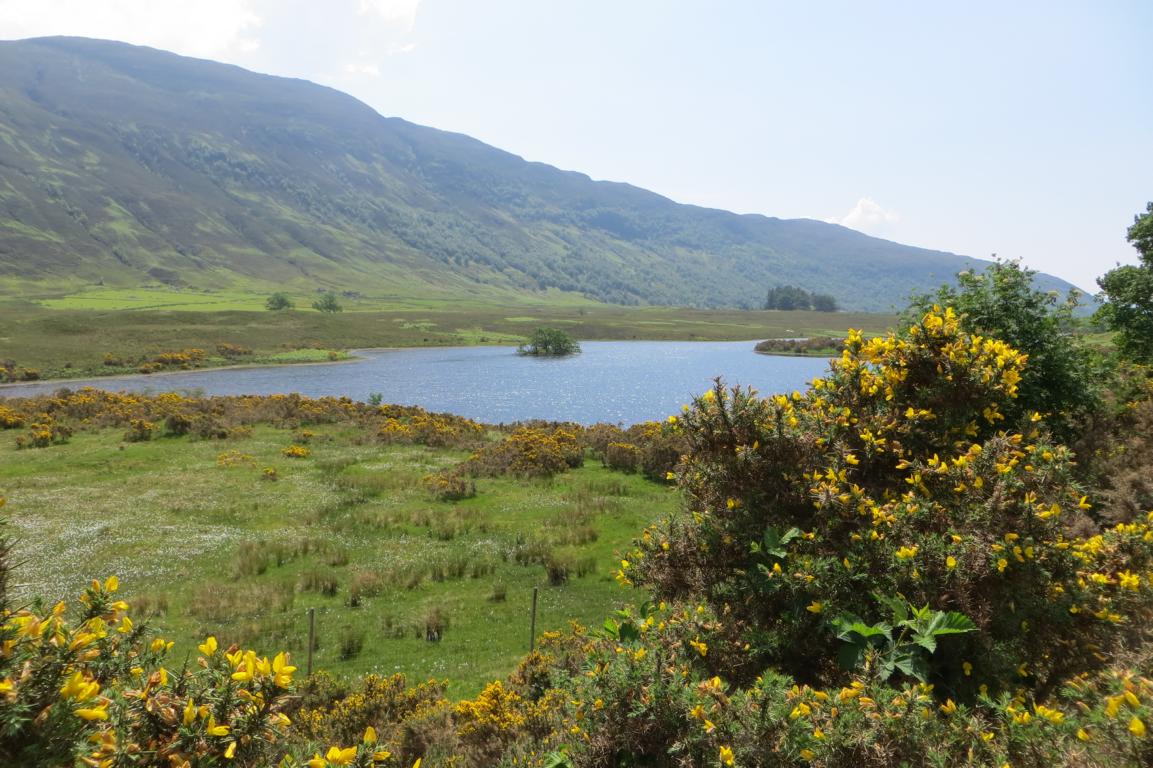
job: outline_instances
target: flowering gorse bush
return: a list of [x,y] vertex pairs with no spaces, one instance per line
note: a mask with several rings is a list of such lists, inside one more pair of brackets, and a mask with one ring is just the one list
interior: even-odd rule
[[4,612],[0,632],[3,651],[0,657],[0,756],[14,764],[40,765],[69,763],[74,759],[93,766],[143,765],[266,765],[281,748],[277,744],[290,721],[280,712],[295,671],[283,653],[270,660],[248,650],[218,648],[214,637],[204,641],[196,665],[173,666],[167,658],[173,644],[160,638],[149,640],[128,615],[126,602],[116,599],[117,579],[112,577],[102,583],[95,580],[80,598],[80,611],[73,617],[64,602],[47,611],[24,609]]
[[680,418],[691,449],[678,477],[688,499],[685,513],[647,531],[620,578],[648,586],[662,599],[701,599],[731,617],[724,631],[750,645],[750,654],[732,668],[754,677],[769,664],[813,682],[836,682],[847,672],[834,663],[844,642],[835,628],[848,622],[874,626],[891,620],[892,599],[968,616],[978,631],[947,638],[933,648],[918,676],[937,684],[938,693],[969,701],[982,692],[1017,688],[1048,691],[1124,644],[1126,629],[1148,612],[1150,547],[1147,525],[1102,530],[1085,539],[1072,535],[1073,524],[1086,525],[1088,501],[1070,477],[1071,453],[1048,436],[1040,413],[1012,426],[1003,423],[1004,404],[1015,397],[1026,358],[1001,342],[963,333],[953,312],[937,308],[901,338],[893,335],[867,340],[852,331],[828,378],[815,381],[808,393],[762,399],[748,392],[715,387]]
[[[318,723],[340,721],[339,716],[318,716],[307,710],[302,713],[303,724],[295,731],[290,717],[296,668],[284,652],[269,658],[248,649],[221,647],[212,635],[199,644],[194,663],[171,661],[172,642],[152,637],[129,617],[127,603],[116,598],[119,582],[114,576],[103,582],[93,581],[81,597],[76,615],[62,602],[46,610],[0,608],[0,764],[36,766],[77,764],[103,768],[126,766],[196,768],[212,766],[305,767],[399,765],[378,742],[374,728],[361,726],[355,737]],[[410,712],[391,711],[376,713],[392,724]],[[422,686],[405,695],[416,702],[427,699]]]
[[[308,425],[345,423],[359,427],[382,441],[422,444],[438,447],[472,448],[484,440],[485,427],[471,420],[447,414],[435,414],[413,406],[372,406],[343,397],[308,398],[297,394],[254,396],[189,397],[174,392],[155,395],[108,392],[92,388],[75,390],[61,389],[52,395],[13,399],[0,406],[0,428],[12,428],[32,424],[59,430],[94,429],[106,427],[126,427],[132,435],[158,435],[162,429],[172,435],[191,434],[201,438],[225,438],[245,435],[245,428],[260,422],[293,429]],[[311,432],[301,429],[297,433],[306,443]]]
[[475,452],[462,467],[467,472],[475,476],[491,476],[510,475],[520,477],[547,477],[583,465],[583,447],[580,441],[581,429],[579,425],[541,423],[519,426],[499,442],[486,445]]

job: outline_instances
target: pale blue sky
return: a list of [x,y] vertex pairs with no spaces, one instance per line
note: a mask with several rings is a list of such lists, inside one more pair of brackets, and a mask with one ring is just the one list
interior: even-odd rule
[[1153,2],[792,2],[656,0],[205,0],[0,0],[0,38],[71,34],[122,39],[328,84],[359,97],[384,114],[467,134],[525,157],[654,190],[678,201],[768,215],[835,220],[897,241],[983,257],[995,252],[1094,290],[1094,278],[1118,262],[1135,260],[1123,232],[1153,193]]

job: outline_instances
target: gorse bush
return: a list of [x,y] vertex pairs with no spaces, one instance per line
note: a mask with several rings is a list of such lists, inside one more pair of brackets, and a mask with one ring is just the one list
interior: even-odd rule
[[814,381],[811,391],[766,399],[717,385],[679,420],[691,448],[679,476],[688,499],[686,512],[648,531],[620,578],[651,588],[658,599],[703,600],[726,619],[724,635],[750,649],[726,670],[730,679],[744,683],[770,665],[814,684],[834,684],[850,670],[838,668],[839,626],[893,623],[893,601],[963,614],[977,630],[947,638],[905,669],[957,700],[973,701],[979,694],[1019,688],[1048,692],[1124,642],[1124,623],[1148,608],[1148,585],[1135,575],[1150,565],[1151,549],[1142,529],[1111,529],[1080,541],[1069,533],[1089,504],[1070,476],[1071,452],[1051,440],[1038,413],[1008,425],[1003,414],[1017,396],[1026,357],[1003,342],[964,333],[953,311],[936,309],[902,336],[865,339],[853,332],[827,379]]
[[81,609],[74,619],[63,602],[46,612],[5,609],[0,631],[5,651],[0,656],[0,756],[7,765],[67,764],[75,760],[92,765],[120,765],[133,758],[140,765],[267,765],[285,754],[278,742],[290,722],[280,713],[295,670],[282,653],[271,660],[249,651],[218,648],[214,637],[201,644],[199,664],[181,669],[165,660],[172,644],[160,639],[149,640],[126,614],[127,604],[115,598],[118,582],[112,577],[103,583],[94,582],[81,597]]
[[461,472],[447,471],[424,477],[424,485],[432,497],[439,501],[456,501],[474,497],[476,493],[476,485],[474,480],[464,476]]
[[344,423],[361,427],[382,441],[430,445],[436,447],[472,448],[485,440],[485,427],[474,421],[453,415],[432,413],[416,406],[372,406],[343,397],[308,398],[297,394],[256,396],[187,397],[173,392],[154,395],[109,392],[92,388],[62,389],[51,395],[8,400],[0,409],[0,428],[13,428],[34,423],[54,433],[36,440],[38,448],[67,440],[72,430],[122,426],[133,432],[145,422],[150,423],[147,433],[154,436],[162,430],[171,435],[191,434],[206,440],[243,436],[245,429],[260,422],[300,430],[295,434],[308,440],[313,433],[298,428],[308,425]]
[[463,466],[463,470],[475,476],[488,477],[507,475],[522,477],[548,477],[582,465],[584,457],[583,447],[580,440],[581,426],[573,424],[549,424],[542,423],[519,426],[501,441],[484,446],[473,454]]
[[22,427],[25,422],[25,417],[16,411],[6,406],[0,405],[0,429],[12,429]]
[[630,426],[626,431],[614,425],[598,424],[584,429],[582,441],[591,451],[600,457],[603,465],[612,469],[628,473],[639,471],[648,479],[656,481],[666,481],[675,469],[687,447],[682,434],[675,429],[676,419],[663,423],[650,421]]
[[1027,411],[1045,413],[1050,429],[1063,441],[1071,441],[1087,419],[1101,404],[1101,383],[1106,370],[1097,355],[1079,341],[1074,332],[1073,312],[1077,305],[1077,294],[1074,290],[1061,302],[1056,292],[1043,292],[1034,286],[1035,271],[1023,268],[1015,261],[997,261],[980,273],[968,271],[957,274],[957,287],[943,286],[935,294],[915,297],[901,318],[905,325],[916,324],[935,304],[952,307],[958,315],[963,330],[1000,339],[1028,357],[1028,363],[1021,372],[1020,397],[1004,406],[1006,416],[1013,422]]

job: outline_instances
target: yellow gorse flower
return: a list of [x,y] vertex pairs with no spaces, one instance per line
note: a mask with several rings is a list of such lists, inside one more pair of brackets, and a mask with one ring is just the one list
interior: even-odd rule
[[108,720],[109,716],[107,710],[107,701],[98,706],[89,708],[79,708],[73,711],[77,716],[87,721],[102,720]]
[[215,719],[214,715],[210,714],[208,720],[206,727],[206,735],[219,737],[226,736],[230,733],[230,727],[226,725],[217,725]]
[[85,701],[99,694],[100,690],[99,684],[85,676],[79,670],[69,676],[60,690],[60,697],[67,700]]
[[342,748],[337,746],[333,746],[328,749],[324,759],[331,765],[340,766],[349,765],[355,760],[357,753],[357,747]]
[[906,560],[911,559],[916,556],[919,548],[915,545],[910,546],[902,546],[896,550],[895,555],[898,560]]
[[205,641],[198,646],[198,650],[207,657],[213,656],[216,652],[218,648],[217,639],[213,636],[208,636]]

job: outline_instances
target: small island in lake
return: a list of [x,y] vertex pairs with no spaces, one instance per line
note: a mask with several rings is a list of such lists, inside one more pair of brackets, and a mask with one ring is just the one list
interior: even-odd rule
[[757,353],[771,355],[802,356],[829,357],[838,355],[845,339],[827,336],[817,336],[806,338],[787,338],[767,339],[757,343],[753,350]]
[[548,327],[538,327],[527,342],[518,346],[517,354],[524,356],[565,356],[577,354],[581,351],[579,343],[567,333],[562,330]]

